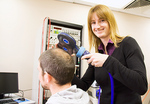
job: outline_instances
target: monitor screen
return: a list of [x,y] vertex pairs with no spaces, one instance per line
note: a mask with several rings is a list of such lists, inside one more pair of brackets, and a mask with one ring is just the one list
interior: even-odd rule
[[1,94],[14,93],[18,93],[18,73],[8,72],[0,72],[0,94],[3,95]]

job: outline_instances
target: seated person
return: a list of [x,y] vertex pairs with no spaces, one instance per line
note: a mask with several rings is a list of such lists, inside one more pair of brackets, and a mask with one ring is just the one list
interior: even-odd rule
[[57,48],[53,48],[43,52],[39,58],[39,63],[38,67],[39,73],[39,79],[41,84],[44,89],[50,90],[52,95],[48,100],[46,103],[47,104],[92,104],[90,101],[88,94],[84,91],[76,87],[76,85],[71,85],[71,82],[74,76],[75,66],[72,58],[68,53],[61,49]]

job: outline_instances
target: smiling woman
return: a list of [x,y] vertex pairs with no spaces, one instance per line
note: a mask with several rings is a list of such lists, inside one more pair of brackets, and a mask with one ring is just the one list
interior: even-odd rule
[[98,104],[142,104],[141,98],[140,96],[146,93],[148,84],[147,82],[146,71],[143,54],[136,40],[131,37],[128,36],[124,37],[119,35],[118,32],[118,28],[114,16],[112,12],[107,6],[103,5],[96,5],[89,10],[88,19],[88,31],[90,50],[92,46],[93,47],[95,48],[96,53],[89,54],[82,57],[82,61],[84,59],[88,59],[87,62],[89,65],[87,70],[83,77],[79,79],[75,76],[71,84],[75,84],[80,88],[86,91],[91,85],[92,84],[95,79],[96,81],[102,90],[102,94],[100,95],[99,96],[99,100]]
[[[90,48],[90,50],[93,45],[95,47],[95,51],[98,52],[98,47],[102,42],[102,40],[105,47],[103,48],[106,48],[107,44],[107,43],[111,37],[111,40],[114,44],[115,47],[118,47],[118,43],[122,41],[124,37],[118,35],[119,31],[118,33],[118,27],[116,21],[112,12],[108,7],[103,5],[98,5],[100,6],[96,6],[91,9],[90,10],[88,16],[88,31]],[[102,31],[97,31],[100,30]]]

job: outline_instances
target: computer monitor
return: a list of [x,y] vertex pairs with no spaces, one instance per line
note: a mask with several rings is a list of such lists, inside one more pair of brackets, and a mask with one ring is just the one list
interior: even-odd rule
[[4,96],[4,94],[13,93],[18,93],[18,73],[8,72],[0,72],[0,98],[2,99]]

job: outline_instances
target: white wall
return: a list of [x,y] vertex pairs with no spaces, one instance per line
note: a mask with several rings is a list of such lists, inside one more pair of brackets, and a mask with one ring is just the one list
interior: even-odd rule
[[[84,26],[83,33],[83,46],[88,49],[87,21],[87,17],[88,11],[90,8],[89,6],[85,6],[77,4],[73,4],[54,0],[0,0],[0,53],[1,51],[0,58],[0,71],[7,71],[18,72],[19,74],[19,86],[21,90],[25,90],[32,89],[32,81],[33,69],[35,50],[36,45],[35,43],[39,30],[42,25],[43,19],[48,16],[52,19],[79,24]],[[137,40],[141,47],[145,56],[145,61],[148,75],[148,79],[150,79],[150,70],[149,72],[150,67],[149,63],[150,61],[149,56],[150,49],[148,48],[150,44],[149,42],[150,36],[150,29],[149,31],[150,23],[150,18],[146,18],[138,16],[122,13],[113,11],[116,18],[119,28],[121,36],[122,35],[130,35],[132,36]],[[82,76],[85,71],[87,66],[86,61],[83,61],[82,70]],[[25,97],[30,98],[31,98],[31,90],[29,91],[25,91]]]

